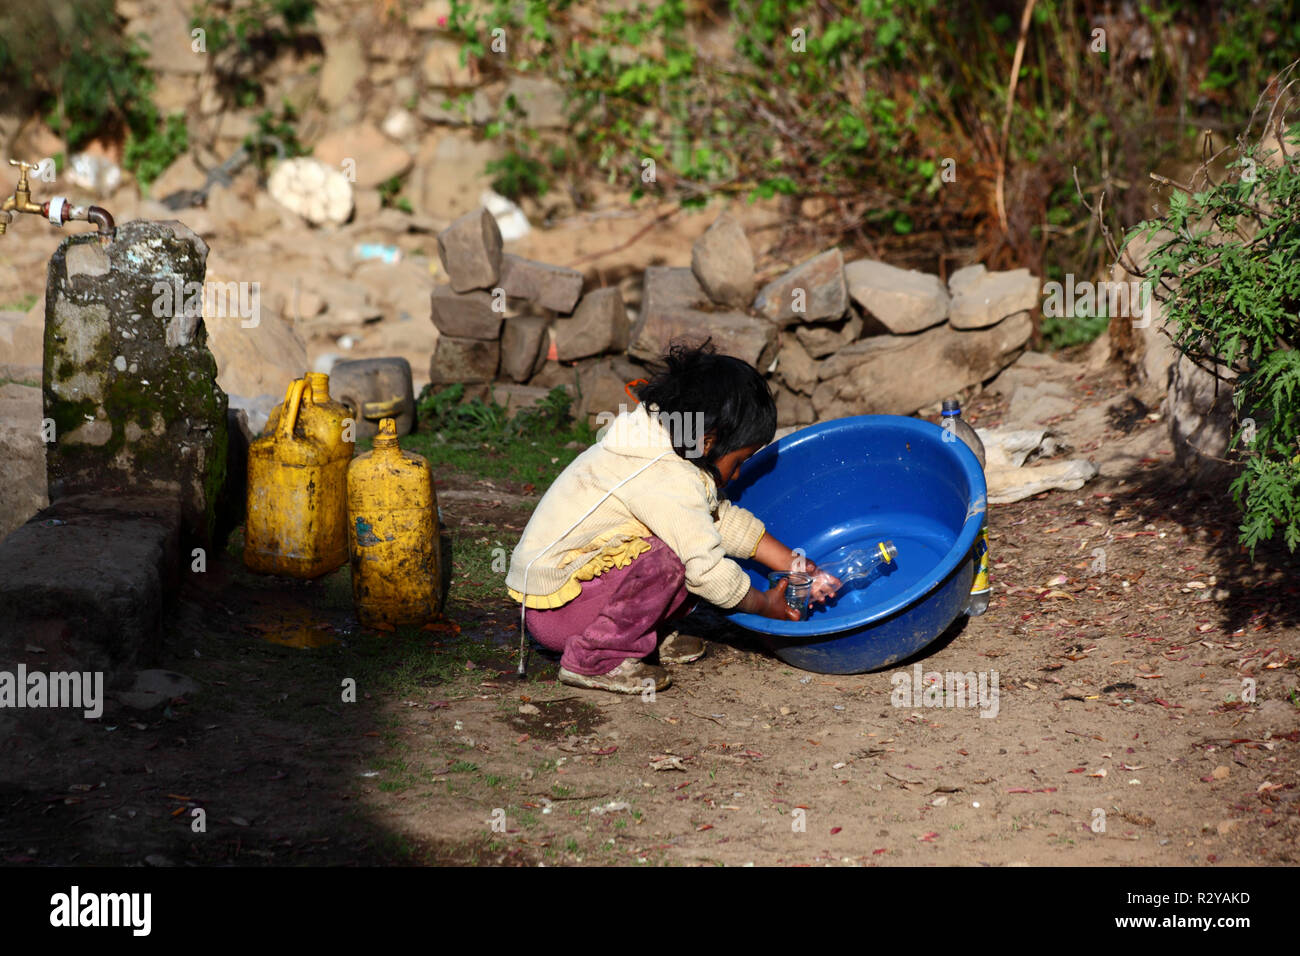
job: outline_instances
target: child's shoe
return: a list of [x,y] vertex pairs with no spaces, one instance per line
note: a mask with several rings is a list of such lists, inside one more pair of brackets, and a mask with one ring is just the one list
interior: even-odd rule
[[557,677],[561,683],[582,688],[597,689],[626,694],[641,694],[651,686],[644,681],[651,680],[656,691],[665,690],[671,683],[671,678],[663,667],[650,665],[641,660],[629,658],[608,673],[601,675],[580,675],[561,667]]
[[703,657],[706,651],[706,646],[703,640],[692,635],[684,634],[679,631],[674,631],[665,637],[659,646],[659,659],[662,664],[683,664],[695,661]]

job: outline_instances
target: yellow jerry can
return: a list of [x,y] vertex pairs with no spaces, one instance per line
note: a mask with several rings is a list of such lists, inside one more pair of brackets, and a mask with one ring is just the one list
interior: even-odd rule
[[[304,376],[309,388],[304,392],[303,403],[299,416],[302,427],[321,438],[328,447],[346,446],[346,456],[349,461],[355,449],[355,426],[350,409],[341,403],[333,400],[329,393],[329,374],[307,372]],[[285,403],[280,403],[271,410],[263,433],[273,432]],[[340,449],[338,453],[341,458],[344,452]]]
[[440,545],[436,498],[430,465],[422,456],[400,449],[394,419],[384,418],[373,443],[373,450],[354,459],[347,472],[348,530],[354,604],[358,619],[364,626],[420,625],[436,619],[441,607],[441,577],[446,569],[440,568]]
[[[329,571],[346,562],[347,545],[346,518],[346,470],[353,456],[355,424],[347,407],[331,399],[328,391],[329,375],[321,373],[306,373],[303,378],[306,383],[294,430],[317,440],[325,448],[331,477],[329,487],[338,489],[333,509],[325,512],[321,519],[322,548],[327,554],[343,556]],[[275,433],[285,402],[272,409],[264,433]]]
[[337,449],[303,427],[302,411],[310,406],[304,396],[310,388],[305,380],[296,380],[290,387],[274,430],[255,440],[250,447],[244,561],[251,571],[308,579],[318,577],[342,566],[347,556],[343,511],[346,462],[339,462]]

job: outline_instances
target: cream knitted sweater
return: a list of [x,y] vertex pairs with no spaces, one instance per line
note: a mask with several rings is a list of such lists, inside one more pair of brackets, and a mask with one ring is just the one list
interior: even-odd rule
[[615,419],[599,442],[578,456],[551,486],[535,510],[513,552],[506,583],[512,597],[538,609],[562,606],[580,592],[578,583],[613,567],[622,567],[649,547],[645,539],[653,534],[665,542],[684,563],[687,591],[725,609],[739,604],[751,586],[747,575],[731,557],[752,558],[765,531],[762,522],[748,511],[718,497],[714,479],[694,463],[677,455],[665,427],[641,405]]

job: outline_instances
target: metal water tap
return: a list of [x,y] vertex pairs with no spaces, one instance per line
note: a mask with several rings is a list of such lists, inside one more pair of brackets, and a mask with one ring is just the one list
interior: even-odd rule
[[111,241],[115,236],[116,229],[114,217],[106,210],[98,206],[74,206],[63,196],[56,196],[43,203],[32,202],[28,180],[28,171],[37,165],[11,159],[9,164],[20,168],[20,176],[13,195],[4,200],[0,207],[0,235],[4,235],[16,212],[43,216],[56,226],[75,220],[91,222],[95,224],[101,242]]

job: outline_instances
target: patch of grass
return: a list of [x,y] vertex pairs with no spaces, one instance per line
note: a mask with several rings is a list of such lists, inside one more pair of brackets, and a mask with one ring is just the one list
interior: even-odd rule
[[322,610],[351,610],[354,606],[352,591],[351,570],[347,563],[340,568],[318,580],[314,603]]
[[407,838],[399,834],[385,833],[380,837],[379,844],[380,851],[383,856],[399,860],[411,861],[415,858],[416,848]]
[[1092,342],[1107,328],[1110,320],[1103,309],[1097,314],[1059,317],[1045,316],[1042,321],[1041,333],[1052,349],[1056,350]]
[[28,379],[14,379],[0,376],[0,387],[9,384],[17,384],[29,387],[41,387],[41,382]]
[[480,680],[478,670],[466,671],[467,662],[478,664],[486,661],[493,655],[500,656],[500,649],[467,637],[445,642],[434,640],[428,632],[406,629],[392,634],[357,642],[347,649],[333,649],[342,659],[339,664],[351,668],[346,675],[356,677],[359,688],[365,688],[370,694],[388,694],[410,696],[422,688],[451,683],[469,674]]
[[464,386],[456,385],[436,391],[426,387],[418,399],[420,429],[403,440],[403,447],[425,456],[435,468],[447,467],[478,478],[513,480],[543,491],[568,464],[595,439],[595,432],[584,422],[574,422],[571,413],[572,398],[563,388],[554,388],[546,400],[511,416],[497,402],[464,401]]
[[394,176],[380,184],[378,188],[381,199],[381,206],[387,207],[394,206],[402,187],[401,177]]
[[453,773],[472,773],[478,771],[478,766],[471,762],[462,760],[454,763],[448,768],[448,772]]
[[491,539],[462,529],[460,533],[452,532],[452,570],[453,577],[450,602],[480,607],[486,604],[499,603],[506,595],[504,580],[510,548],[501,540]]
[[27,312],[34,306],[39,297],[34,293],[30,293],[17,300],[4,304],[0,304],[0,311],[16,311]]

